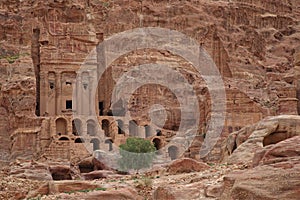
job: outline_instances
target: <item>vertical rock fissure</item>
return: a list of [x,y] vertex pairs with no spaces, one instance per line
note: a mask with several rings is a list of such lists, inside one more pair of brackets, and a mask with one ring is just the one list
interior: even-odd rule
[[298,115],[300,115],[300,81],[298,78],[296,85],[296,93],[298,101],[297,108]]
[[40,29],[36,28],[37,29],[33,29],[32,42],[31,50],[31,54],[33,62],[35,74],[36,80],[36,110],[35,112],[37,116],[40,116],[40,46],[39,41],[40,33]]

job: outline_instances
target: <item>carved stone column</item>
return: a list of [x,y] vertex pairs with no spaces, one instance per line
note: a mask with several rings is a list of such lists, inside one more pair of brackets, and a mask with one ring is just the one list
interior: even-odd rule
[[56,91],[55,89],[56,93],[56,115],[60,115],[62,112],[62,101],[61,103],[62,90],[61,79],[62,75],[61,72],[57,72],[56,75],[56,80],[55,78],[56,85],[55,83],[56,87]]
[[82,75],[79,71],[77,74],[76,89],[76,101],[75,103],[76,107],[76,111],[78,115],[82,115],[82,99],[81,101],[82,95],[82,76],[80,75]]
[[40,87],[40,115],[43,116],[47,115],[49,113],[48,106],[48,99],[49,85],[48,76],[48,72],[40,72],[40,85],[36,87]]

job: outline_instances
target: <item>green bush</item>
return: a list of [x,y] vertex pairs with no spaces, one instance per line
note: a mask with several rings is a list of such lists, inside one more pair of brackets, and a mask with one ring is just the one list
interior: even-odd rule
[[137,171],[143,168],[147,168],[151,167],[155,154],[156,149],[153,143],[152,142],[141,138],[136,138],[132,137],[127,139],[125,144],[120,145],[120,153],[121,157],[118,162],[120,170],[123,171],[127,171],[131,169],[137,170]]

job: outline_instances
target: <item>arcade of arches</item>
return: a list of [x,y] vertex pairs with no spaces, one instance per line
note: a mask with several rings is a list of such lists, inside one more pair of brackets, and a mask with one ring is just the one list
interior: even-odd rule
[[[191,64],[182,58],[167,51],[148,49],[136,50],[120,57],[107,68],[101,77],[98,77],[97,68],[106,63],[99,58],[104,54],[100,48],[95,52],[96,58],[90,60],[91,67],[82,70],[79,65],[96,44],[103,40],[103,33],[97,33],[94,37],[95,43],[84,43],[85,40],[71,40],[79,47],[85,47],[85,52],[80,52],[76,58],[71,58],[65,63],[53,52],[54,60],[46,57],[41,57],[39,71],[37,78],[39,80],[37,104],[37,114],[46,118],[42,127],[40,144],[41,150],[49,157],[55,157],[59,156],[66,159],[88,155],[85,145],[92,151],[97,150],[115,151],[117,146],[125,142],[127,138],[131,136],[150,139],[158,150],[167,145],[171,140],[180,126],[181,116],[180,104],[172,91],[165,86],[157,84],[149,84],[141,86],[134,91],[127,104],[122,98],[116,99],[115,103],[111,104],[115,86],[120,77],[134,66],[155,63],[167,63],[184,77],[193,87],[199,102],[199,109],[200,114],[199,129],[196,133],[196,140],[188,150],[183,155],[179,155],[180,144],[169,147],[162,154],[172,159],[183,156],[198,158],[201,146],[211,115],[210,111],[211,105],[209,91],[204,81]],[[239,129],[244,126],[258,121],[267,115],[266,111],[244,93],[233,87],[225,85],[227,99],[226,104],[227,110],[225,125],[222,136],[210,158],[217,161],[221,142],[229,133]],[[162,127],[153,126],[149,112],[154,115],[159,114],[162,110],[151,110],[151,106],[158,104],[165,108],[166,120]],[[231,77],[231,71],[224,62],[219,68],[223,77]],[[48,36],[49,43],[60,41],[58,36]],[[184,89],[179,95],[184,99],[189,98]],[[40,52],[47,51],[53,51],[45,46],[41,46]],[[65,52],[69,50],[64,42],[61,46]],[[96,84],[97,90],[96,95],[92,94],[92,89]],[[130,113],[131,119],[125,118],[126,111]],[[73,118],[73,113],[84,117]],[[97,116],[86,118],[95,112]],[[181,86],[174,82],[180,92]],[[141,76],[148,76],[145,74],[134,74]],[[95,95],[96,102],[92,103]],[[88,35],[86,40],[92,36]]]

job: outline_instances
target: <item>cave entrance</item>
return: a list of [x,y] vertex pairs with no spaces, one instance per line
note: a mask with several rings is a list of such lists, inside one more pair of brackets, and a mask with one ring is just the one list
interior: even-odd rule
[[69,167],[61,166],[50,166],[49,169],[49,173],[50,171],[53,180],[72,180],[71,171]]
[[154,138],[156,139],[152,139],[154,140],[152,141],[156,149],[158,150],[162,147],[162,143],[161,139],[157,138]]

